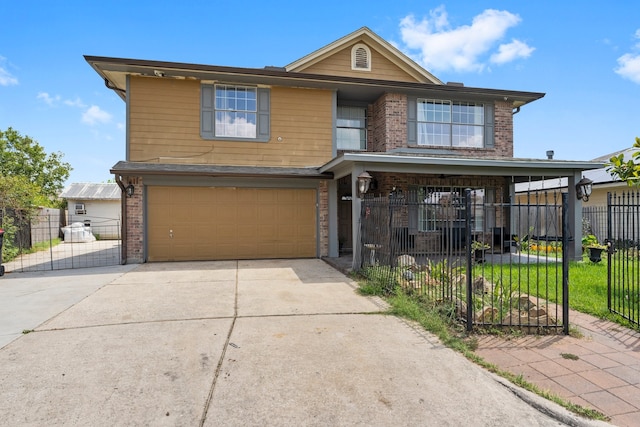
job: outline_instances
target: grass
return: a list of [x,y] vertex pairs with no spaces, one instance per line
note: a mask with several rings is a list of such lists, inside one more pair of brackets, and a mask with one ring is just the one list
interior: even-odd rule
[[385,298],[390,305],[390,312],[395,315],[416,322],[426,330],[436,335],[444,345],[460,353],[470,360],[488,370],[506,379],[524,389],[550,400],[576,414],[590,419],[607,421],[608,417],[597,411],[566,401],[554,394],[526,381],[521,375],[515,375],[487,362],[473,352],[477,347],[477,339],[473,336],[467,334],[462,324],[456,321],[455,314],[455,309],[453,305],[434,304],[419,296],[409,295],[397,287],[390,293],[383,283],[365,280],[360,283],[360,292],[365,295],[377,295]]
[[3,262],[8,262],[14,259],[18,256],[24,254],[29,254],[38,252],[43,251],[48,251],[51,247],[56,246],[63,241],[59,238],[55,238],[53,239],[33,244],[31,248],[23,248],[19,250],[15,249],[15,256],[10,256],[13,254],[9,253],[14,251],[3,251],[2,255],[3,257]]
[[[633,324],[620,316],[609,311],[607,302],[608,282],[608,272],[606,255],[599,263],[590,262],[585,254],[583,261],[569,263],[569,305],[571,309],[603,319],[611,321],[630,328],[634,328]],[[530,294],[535,295],[553,302],[559,302],[562,295],[562,280],[561,271],[547,265],[496,265],[485,265],[487,277],[507,277],[514,283],[518,283],[521,289]],[[535,292],[538,283],[542,284],[541,291]],[[616,257],[616,263],[620,262]]]

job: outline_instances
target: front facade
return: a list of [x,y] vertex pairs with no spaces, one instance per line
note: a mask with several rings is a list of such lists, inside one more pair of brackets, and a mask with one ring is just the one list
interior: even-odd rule
[[[357,248],[361,198],[405,194],[421,198],[456,199],[464,188],[472,188],[479,200],[495,204],[513,197],[514,183],[535,177],[560,176],[578,180],[582,170],[600,166],[589,162],[513,159],[513,116],[525,105],[544,96],[540,93],[465,87],[458,83],[445,84],[368,29],[364,27],[284,67],[253,69],[100,57],[85,57],[107,85],[127,102],[126,158],[111,169],[122,191],[124,262],[311,257],[336,257],[341,249]],[[439,213],[422,210],[407,215],[407,232],[426,245],[437,240]],[[474,222],[479,232],[510,227],[507,213]],[[369,193],[358,194],[358,176],[366,172],[372,177]]]

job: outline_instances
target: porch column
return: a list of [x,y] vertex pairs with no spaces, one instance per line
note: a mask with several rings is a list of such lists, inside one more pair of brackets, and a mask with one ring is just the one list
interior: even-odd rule
[[576,198],[576,184],[582,177],[582,171],[575,171],[573,176],[569,176],[567,181],[568,187],[568,223],[571,235],[574,239],[573,242],[569,242],[568,254],[570,260],[578,261],[582,259],[582,200]]
[[337,218],[338,214],[337,212],[338,208],[337,181],[331,179],[328,183],[328,257],[339,257],[338,232],[338,223]]
[[351,174],[352,213],[352,244],[353,248],[352,263],[352,269],[355,271],[361,267],[362,254],[362,250],[359,239],[359,230],[360,224],[359,224],[361,213],[361,199],[358,193],[358,186],[357,177],[364,171],[364,167],[360,165],[354,165]]

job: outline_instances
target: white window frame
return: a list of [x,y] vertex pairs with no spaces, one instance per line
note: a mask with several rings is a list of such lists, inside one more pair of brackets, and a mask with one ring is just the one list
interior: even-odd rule
[[[418,200],[418,218],[417,223],[419,232],[435,232],[442,228],[446,228],[447,224],[458,219],[458,210],[465,210],[464,203],[464,192],[465,188],[452,186],[423,186],[416,187]],[[483,188],[472,188],[472,198],[479,198],[479,200],[472,201],[472,232],[484,232],[485,224],[484,205],[486,202],[487,190]]]
[[[343,105],[338,105],[336,113],[336,146],[338,150],[358,150],[363,151],[367,149],[367,111],[366,107]],[[364,136],[364,138],[360,138],[358,148],[353,147],[341,146],[340,130],[344,130],[348,132],[357,130],[359,134]],[[341,112],[346,109],[356,109],[361,110],[363,114],[362,119],[361,126],[356,126],[355,122],[361,118],[357,118],[341,116]],[[351,141],[347,139],[346,141]]]
[[78,215],[82,215],[86,214],[86,208],[84,203],[75,203],[75,214]]
[[417,131],[417,146],[455,147],[466,148],[482,148],[486,147],[485,134],[485,105],[481,103],[422,98],[418,98],[416,103]]

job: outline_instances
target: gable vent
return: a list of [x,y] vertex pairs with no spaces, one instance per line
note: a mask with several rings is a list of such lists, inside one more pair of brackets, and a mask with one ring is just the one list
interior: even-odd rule
[[352,49],[352,70],[371,71],[371,53],[369,49],[366,45],[362,44],[356,44]]

